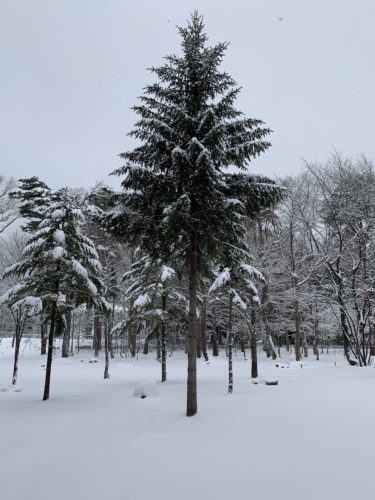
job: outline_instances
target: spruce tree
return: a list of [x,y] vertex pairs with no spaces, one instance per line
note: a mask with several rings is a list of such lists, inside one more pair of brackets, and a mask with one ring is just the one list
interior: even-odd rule
[[51,370],[55,335],[57,326],[64,323],[66,311],[82,304],[93,306],[105,311],[108,307],[102,294],[104,287],[101,277],[101,267],[95,247],[91,240],[82,234],[81,229],[84,222],[84,217],[82,211],[75,207],[72,199],[65,188],[54,193],[53,198],[43,209],[44,216],[35,227],[28,241],[23,253],[23,259],[6,270],[5,276],[14,275],[20,277],[20,283],[7,293],[18,300],[28,296],[39,298],[42,302],[44,311],[50,323],[46,372],[43,400],[49,399]]
[[[280,198],[280,189],[271,181],[248,176],[245,169],[249,161],[268,149],[270,143],[265,139],[271,131],[259,120],[247,118],[233,106],[240,90],[231,76],[219,69],[228,43],[208,46],[202,18],[195,11],[186,27],[180,29],[182,55],[167,55],[165,64],[151,69],[158,81],[146,87],[140,105],[133,107],[139,119],[130,135],[141,142],[134,150],[121,154],[126,163],[114,173],[123,177],[123,192],[117,208],[111,211],[106,219],[107,226],[116,234],[130,243],[141,247],[142,251],[154,259],[160,259],[172,267],[175,260],[184,263],[183,270],[189,281],[189,327],[187,341],[188,368],[187,387],[187,417],[197,413],[196,355],[197,351],[197,289],[199,277],[209,268],[210,261],[215,258],[229,239],[240,247],[244,235],[241,219],[247,212],[252,215]],[[243,174],[231,175],[228,166],[244,170]]]

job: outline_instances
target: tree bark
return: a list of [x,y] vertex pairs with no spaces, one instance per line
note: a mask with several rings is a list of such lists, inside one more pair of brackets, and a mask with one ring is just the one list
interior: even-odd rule
[[101,319],[97,310],[94,313],[94,337],[93,342],[94,352],[94,356],[97,357],[99,356],[99,352],[101,349],[102,338]]
[[17,381],[18,371],[18,367],[19,355],[20,347],[22,336],[21,327],[20,325],[16,325],[15,340],[15,346],[14,363],[12,381],[12,385],[16,385]]
[[232,356],[233,352],[233,346],[232,323],[232,295],[230,291],[229,296],[229,307],[228,330],[228,336],[227,340],[228,352],[228,394],[233,393],[233,360]]
[[108,379],[110,378],[109,371],[109,345],[110,327],[109,320],[107,317],[105,324],[105,336],[104,340],[105,354],[105,362],[104,375],[104,379]]
[[43,400],[44,401],[49,399],[51,373],[54,344],[55,325],[56,317],[56,302],[54,301],[52,305],[51,317],[50,322],[50,328],[48,340],[48,346],[47,361],[45,381]]
[[297,291],[295,290],[294,308],[295,326],[295,355],[296,361],[300,361],[301,359],[301,342],[300,323],[299,302],[299,301],[296,295]]
[[196,358],[197,354],[197,319],[196,315],[197,297],[197,281],[198,275],[197,256],[197,250],[198,244],[197,239],[197,235],[194,231],[191,236],[190,249],[189,276],[189,327],[187,337],[187,354],[188,362],[187,385],[187,405],[186,416],[194,416],[197,412],[198,407],[197,402],[197,374],[196,370],[197,362]]
[[207,347],[206,330],[206,298],[204,297],[201,310],[200,332],[200,342],[202,353],[206,362],[208,362],[209,358],[208,357]]
[[62,349],[62,357],[65,358],[69,357],[69,351],[70,343],[71,331],[72,313],[71,309],[67,309],[65,317],[66,317],[66,323],[63,334]]
[[130,350],[131,357],[135,357],[136,356],[137,348],[137,339],[134,325],[129,325],[128,332],[128,346]]
[[197,358],[200,359],[202,355],[201,337],[200,332],[200,322],[198,317],[197,320],[197,328],[196,326],[197,332]]
[[41,355],[45,355],[47,350],[47,337],[46,333],[47,327],[46,323],[45,323],[42,318],[42,322],[40,326],[41,340]]
[[218,342],[217,335],[216,313],[216,310],[213,306],[212,317],[213,315],[212,326],[212,353],[215,357],[219,356]]
[[161,361],[161,337],[160,328],[158,325],[157,330],[157,359],[160,363]]
[[256,335],[255,326],[255,312],[253,308],[252,313],[252,315],[250,331],[250,339],[251,361],[251,377],[253,378],[257,378],[258,376],[257,349]]
[[109,347],[110,355],[111,359],[114,359],[115,355],[114,353],[113,340],[113,334],[112,332],[114,325],[115,305],[113,301],[112,308],[112,310],[110,315],[109,326],[109,337],[108,339],[109,343]]
[[149,340],[147,335],[144,342],[143,353],[144,355],[148,355],[149,351]]
[[[167,347],[166,328],[165,319],[163,319],[161,327],[161,360],[162,374],[161,381],[164,382],[167,380],[167,365],[166,367],[167,359]],[[163,293],[162,298],[162,309],[165,314],[166,308],[166,297]]]

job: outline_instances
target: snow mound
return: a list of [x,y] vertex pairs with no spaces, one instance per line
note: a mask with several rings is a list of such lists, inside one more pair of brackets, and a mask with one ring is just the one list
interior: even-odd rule
[[159,392],[156,384],[155,381],[151,380],[145,380],[140,382],[139,382],[136,386],[134,390],[133,397],[138,397],[142,399],[146,398],[147,397],[157,397],[159,396]]
[[11,392],[22,392],[23,389],[22,388],[18,386],[9,385],[7,386],[0,386],[0,393]]

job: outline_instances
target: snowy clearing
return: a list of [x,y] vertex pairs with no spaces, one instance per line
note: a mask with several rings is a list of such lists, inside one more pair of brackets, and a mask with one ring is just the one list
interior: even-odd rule
[[[250,378],[250,363],[238,355],[234,362],[234,394],[227,396],[227,365],[225,357],[210,360],[210,365],[199,361],[199,414],[191,418],[185,417],[186,379],[186,359],[182,353],[168,359],[168,383],[159,383],[160,365],[152,355],[135,360],[117,358],[111,363],[111,380],[103,380],[103,361],[90,364],[91,355],[83,353],[67,359],[56,356],[53,368],[50,401],[42,402],[45,360],[29,344],[24,350],[20,361],[19,385],[23,392],[0,391],[1,415],[0,468],[1,498],[5,500],[83,500],[90,499],[127,500],[250,499],[335,499],[372,498],[372,476],[374,451],[375,367],[359,368],[348,366],[340,352],[324,355],[318,363],[312,358],[301,368],[297,362],[279,366],[260,355],[260,378],[280,381],[278,386],[253,385]],[[0,345],[0,385],[7,388],[11,376],[13,351],[4,340]],[[136,386],[144,380],[157,381],[159,397],[141,399],[132,397]]]

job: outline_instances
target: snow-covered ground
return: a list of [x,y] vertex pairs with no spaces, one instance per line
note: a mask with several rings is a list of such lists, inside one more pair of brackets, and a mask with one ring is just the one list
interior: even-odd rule
[[[138,383],[144,380],[159,381],[160,366],[151,355],[136,361],[118,358],[112,361],[109,380],[103,380],[103,362],[89,363],[89,354],[80,354],[66,360],[56,357],[53,367],[50,401],[42,402],[44,360],[27,345],[20,361],[19,382],[22,392],[0,392],[0,499],[5,500],[228,500],[317,499],[337,500],[373,498],[375,490],[373,475],[375,468],[375,367],[355,368],[347,366],[340,353],[325,355],[318,363],[312,358],[301,368],[299,364],[291,364],[289,368],[277,368],[274,362],[260,357],[260,377],[280,380],[278,386],[252,385],[250,378],[250,363],[238,355],[234,363],[235,382],[233,395],[226,394],[227,366],[225,358],[211,359],[210,364],[199,362],[199,414],[192,418],[184,417],[186,362],[182,353],[168,359],[168,382],[157,385],[158,397],[134,398],[133,393]],[[12,352],[4,340],[0,347],[0,389],[8,384],[11,378]]]

